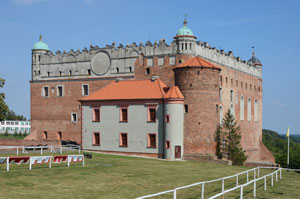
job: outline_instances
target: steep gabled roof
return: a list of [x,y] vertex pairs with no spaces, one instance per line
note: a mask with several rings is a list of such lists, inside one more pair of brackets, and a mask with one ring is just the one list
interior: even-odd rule
[[[117,81],[113,82],[101,89],[93,93],[88,96],[81,98],[80,101],[101,100],[118,100],[131,99],[129,100],[136,99],[161,99],[165,98],[166,93],[164,92],[168,90],[168,86],[159,79],[155,79],[157,80],[122,80],[117,82]],[[172,94],[173,97],[176,94]],[[180,91],[178,90],[180,93],[182,95]]]
[[194,57],[188,60],[183,63],[179,64],[180,65],[175,66],[175,68],[190,67],[203,67],[210,68],[221,69],[220,67],[206,60],[199,57]]

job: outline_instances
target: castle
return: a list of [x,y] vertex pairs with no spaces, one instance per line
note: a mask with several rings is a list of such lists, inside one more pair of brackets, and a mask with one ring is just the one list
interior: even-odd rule
[[[234,56],[233,52],[216,49],[205,42],[197,41],[192,31],[188,28],[186,19],[182,28],[179,29],[171,44],[167,44],[164,39],[152,43],[148,41],[145,45],[133,43],[125,46],[113,43],[104,47],[92,46],[88,49],[65,52],[56,51],[55,55],[41,39],[36,43],[32,51],[32,78],[30,82],[31,94],[31,120],[32,130],[36,135],[36,139],[59,140],[72,140],[84,146],[85,134],[83,130],[87,130],[83,124],[85,117],[83,106],[87,105],[80,101],[116,82],[129,82],[135,80],[161,81],[166,87],[166,92],[162,94],[161,99],[167,94],[169,89],[178,89],[185,99],[181,103],[183,112],[182,123],[183,135],[182,139],[183,157],[201,154],[215,154],[214,134],[217,126],[222,120],[223,116],[228,109],[232,112],[241,128],[242,134],[241,143],[248,156],[247,162],[260,162],[265,161],[274,162],[274,158],[262,143],[262,65],[253,52],[252,58],[246,61]],[[98,134],[94,134],[91,143],[98,145],[100,139]],[[166,137],[162,137],[158,148],[166,148]],[[159,157],[165,157],[165,149],[160,152],[154,152]],[[119,152],[139,154],[139,151],[121,150]],[[116,138],[121,146],[123,137],[121,136]],[[147,146],[154,137],[148,137]],[[147,155],[147,151],[142,150],[140,154]],[[94,150],[101,150],[99,147]]]

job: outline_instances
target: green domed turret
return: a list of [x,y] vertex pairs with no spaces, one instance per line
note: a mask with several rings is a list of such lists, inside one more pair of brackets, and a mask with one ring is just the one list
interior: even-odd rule
[[187,27],[187,22],[185,18],[184,22],[184,26],[178,30],[177,34],[175,35],[178,36],[184,36],[182,35],[194,36],[193,32]]
[[48,45],[42,41],[42,35],[40,35],[40,39],[39,42],[35,43],[33,49],[34,50],[45,50],[49,51]]

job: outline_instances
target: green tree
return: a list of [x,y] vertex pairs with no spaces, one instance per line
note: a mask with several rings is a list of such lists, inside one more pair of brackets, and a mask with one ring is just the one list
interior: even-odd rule
[[12,110],[8,110],[6,118],[6,120],[13,120],[26,121],[26,117],[25,117],[22,115],[18,115]]
[[6,128],[4,135],[5,136],[9,136],[8,130]]
[[[228,155],[228,159],[231,160],[233,165],[243,165],[247,158],[245,154],[245,152],[241,146],[240,142],[241,138],[241,133],[240,128],[237,124],[233,115],[232,115],[230,110],[228,110],[223,119],[220,131],[222,133],[220,133],[224,139],[224,149],[223,149]],[[221,141],[220,139],[219,146],[220,147],[221,145]]]
[[18,133],[16,129],[14,132],[14,137],[17,137],[18,135]]
[[218,126],[215,133],[216,150],[216,155],[218,159],[222,159],[221,143],[222,139],[221,132],[221,127],[219,124]]
[[[4,99],[5,99],[5,95],[2,91],[2,93],[0,93],[0,121],[2,121],[6,118],[7,110],[8,112],[8,107],[5,102]],[[0,88],[4,88],[3,87],[5,83],[5,80],[1,78],[0,79]]]

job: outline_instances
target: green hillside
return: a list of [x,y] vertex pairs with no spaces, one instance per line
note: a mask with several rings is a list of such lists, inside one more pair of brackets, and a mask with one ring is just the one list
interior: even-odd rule
[[[280,135],[276,132],[271,130],[263,129],[263,142],[268,149],[272,152],[275,157],[277,163],[281,164],[281,166],[286,167],[287,167],[287,142],[288,144],[287,137],[284,135]],[[291,168],[295,168],[300,169],[300,138],[296,137],[290,136],[290,163],[289,167]]]

